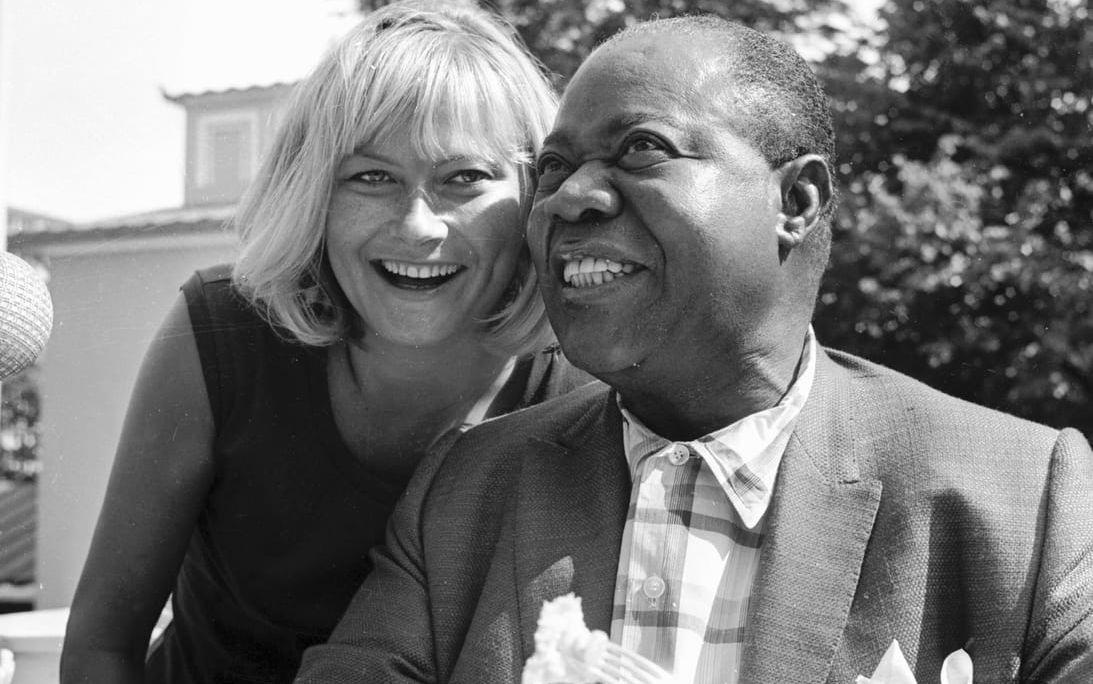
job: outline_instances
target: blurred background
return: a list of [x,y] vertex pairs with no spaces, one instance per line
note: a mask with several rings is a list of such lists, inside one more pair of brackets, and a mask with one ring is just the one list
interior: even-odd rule
[[[814,320],[820,341],[893,367],[956,396],[1054,426],[1076,426],[1093,439],[1093,32],[1087,0],[927,0],[726,1],[500,0],[488,3],[512,20],[561,86],[595,44],[622,26],[650,16],[710,11],[777,34],[795,45],[822,76],[831,97],[839,139],[837,173],[841,197],[832,260]],[[49,281],[55,309],[54,335],[36,366],[4,383],[0,423],[0,610],[61,607],[68,604],[89,543],[132,382],[145,347],[182,282],[194,268],[232,259],[233,241],[221,227],[255,168],[291,86],[362,12],[386,3],[349,0],[194,0],[174,3],[107,0],[91,3],[0,0],[0,207],[6,206],[8,248],[39,267]]]

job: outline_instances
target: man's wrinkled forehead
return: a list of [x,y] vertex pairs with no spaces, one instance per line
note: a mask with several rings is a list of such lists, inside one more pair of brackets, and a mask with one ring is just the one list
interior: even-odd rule
[[[581,133],[609,135],[617,129],[659,119],[677,127],[700,118],[708,119],[713,104],[721,98],[724,83],[724,60],[706,37],[698,36],[692,41],[666,33],[630,37],[607,45],[594,52],[578,70],[563,95],[560,112],[551,139],[570,138]],[[605,130],[588,131],[590,125],[601,125]],[[601,116],[589,117],[593,111]]]
[[632,36],[604,46],[592,54],[580,70],[595,70],[617,75],[625,79],[635,91],[634,96],[639,97],[645,92],[665,95],[680,102],[690,102],[701,98],[707,91],[711,83],[718,80],[723,71],[723,56],[716,42],[705,36],[684,36],[666,30],[665,32]]

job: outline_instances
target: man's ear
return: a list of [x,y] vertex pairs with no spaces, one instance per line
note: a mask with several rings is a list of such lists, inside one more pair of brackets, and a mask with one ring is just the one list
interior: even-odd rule
[[784,257],[794,248],[800,244],[819,223],[823,210],[831,200],[833,190],[829,167],[824,159],[816,154],[807,154],[787,162],[774,171],[779,178],[781,206],[776,227],[780,252]]

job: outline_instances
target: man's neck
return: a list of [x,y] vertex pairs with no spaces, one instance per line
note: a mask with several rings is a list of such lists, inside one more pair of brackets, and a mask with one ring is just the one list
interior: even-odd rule
[[803,344],[784,345],[767,353],[739,353],[723,357],[700,360],[694,359],[685,364],[674,364],[666,368],[657,368],[650,364],[629,369],[603,379],[618,390],[625,406],[650,429],[665,438],[675,440],[693,440],[727,426],[747,416],[774,406],[784,397],[795,380],[802,356]]

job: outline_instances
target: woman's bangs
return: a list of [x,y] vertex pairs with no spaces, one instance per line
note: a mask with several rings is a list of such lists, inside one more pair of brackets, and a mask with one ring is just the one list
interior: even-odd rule
[[488,58],[466,49],[466,43],[449,41],[439,44],[434,40],[405,41],[391,58],[375,66],[368,88],[369,94],[359,115],[356,140],[358,147],[400,131],[408,125],[416,152],[427,158],[442,158],[456,151],[472,150],[493,162],[527,163],[528,134],[524,118],[530,113],[518,113],[513,106],[516,100],[504,85],[501,75],[489,66]]

